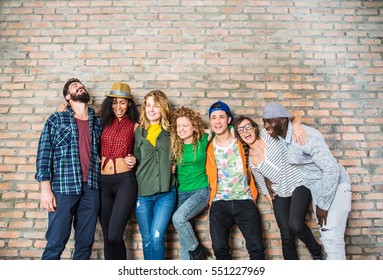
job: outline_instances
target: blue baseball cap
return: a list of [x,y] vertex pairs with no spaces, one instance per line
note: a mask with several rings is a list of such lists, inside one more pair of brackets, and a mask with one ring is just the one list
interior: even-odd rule
[[221,110],[227,113],[228,116],[233,120],[233,119],[229,106],[225,103],[221,101],[217,101],[210,106],[208,114],[209,114],[209,119],[211,114],[211,113],[217,111]]

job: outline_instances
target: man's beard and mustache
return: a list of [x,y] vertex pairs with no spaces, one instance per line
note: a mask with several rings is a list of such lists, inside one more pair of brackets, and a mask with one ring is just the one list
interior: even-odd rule
[[[70,94],[70,97],[72,101],[77,102],[84,103],[88,103],[90,100],[90,96],[86,90],[87,89],[79,88],[75,94]],[[80,94],[77,93],[81,90],[84,91]]]

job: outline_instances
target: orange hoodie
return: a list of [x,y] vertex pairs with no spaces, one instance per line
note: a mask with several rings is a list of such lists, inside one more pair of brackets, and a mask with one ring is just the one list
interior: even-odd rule
[[[211,206],[213,199],[216,195],[218,190],[218,172],[215,159],[213,145],[213,141],[211,141],[208,146],[207,149],[206,172],[208,177],[210,188],[210,193],[209,206]],[[256,201],[258,196],[258,192],[253,177],[254,176],[250,176],[250,189],[253,200]],[[242,144],[238,140],[237,142],[238,146],[243,165],[243,170],[246,171],[246,163],[244,151]],[[251,174],[250,166],[248,168]],[[246,173],[244,171],[245,175],[246,177]]]

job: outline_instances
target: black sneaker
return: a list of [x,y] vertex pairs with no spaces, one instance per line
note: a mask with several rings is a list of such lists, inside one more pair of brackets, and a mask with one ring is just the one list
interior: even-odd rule
[[313,260],[326,260],[326,254],[321,252],[319,255],[315,255],[311,256],[313,257]]
[[198,244],[197,248],[195,250],[191,251],[189,251],[190,259],[193,260],[205,260],[207,258],[206,254],[206,250],[204,246],[202,244]]

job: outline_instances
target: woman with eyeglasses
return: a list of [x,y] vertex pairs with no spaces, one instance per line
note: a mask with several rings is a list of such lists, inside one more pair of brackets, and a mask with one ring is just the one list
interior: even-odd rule
[[[321,259],[321,247],[315,239],[311,230],[305,223],[305,216],[311,201],[311,193],[298,168],[288,163],[287,152],[280,139],[271,137],[265,129],[259,130],[258,125],[250,117],[240,116],[234,121],[234,127],[237,137],[242,143],[245,150],[246,160],[250,167],[258,186],[266,197],[273,208],[275,217],[281,234],[283,255],[285,260],[299,260],[298,256],[295,237],[298,237],[306,246],[312,255],[314,259]],[[269,180],[272,185],[268,187],[265,180]],[[295,137],[301,137],[298,133]],[[298,119],[298,128],[300,122]],[[273,125],[271,122],[267,125]],[[271,120],[263,120],[266,122]]]

